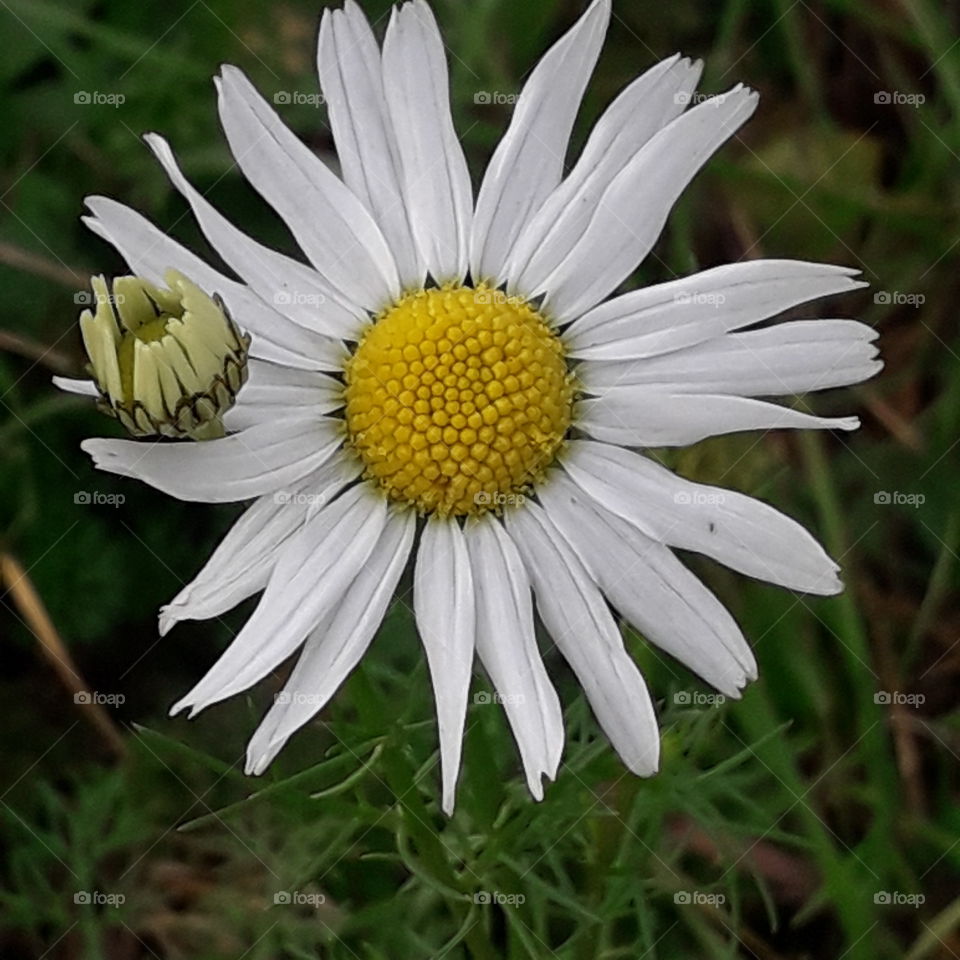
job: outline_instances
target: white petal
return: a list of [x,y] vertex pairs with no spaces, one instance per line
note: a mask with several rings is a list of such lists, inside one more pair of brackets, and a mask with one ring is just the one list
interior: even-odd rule
[[613,606],[651,642],[681,662],[727,696],[737,699],[741,687],[756,677],[756,664],[752,653],[735,621],[721,603],[667,548],[604,509],[560,471],[555,471],[537,491],[548,515],[569,542]]
[[757,260],[728,264],[665,283],[633,291],[602,304],[573,323],[563,335],[571,356],[582,359],[615,361],[650,357],[691,346],[755,323],[812,300],[861,288],[867,285],[854,279],[859,271],[844,267],[790,260]]
[[742,573],[789,588],[819,594],[834,594],[843,589],[837,575],[838,567],[801,525],[760,500],[735,492],[688,481],[651,460],[621,448],[589,441],[574,441],[567,446],[562,464],[580,487],[595,500],[654,539],[671,546],[702,553]]
[[453,812],[475,644],[475,612],[474,585],[464,536],[457,521],[433,517],[424,527],[418,549],[414,578],[414,604],[417,626],[426,653],[435,692],[442,768],[442,808],[449,816]]
[[605,190],[644,144],[660,130],[683,112],[700,76],[702,64],[675,56],[653,67],[627,87],[600,117],[572,173],[549,196],[524,230],[513,250],[505,273],[509,278],[508,292],[517,294],[536,282],[524,273],[533,258],[537,261],[531,275],[546,275],[561,263],[587,227]]
[[344,181],[374,216],[393,252],[403,289],[415,289],[422,286],[426,268],[414,241],[403,196],[403,177],[399,150],[384,96],[380,51],[367,19],[353,0],[348,0],[342,11],[324,10],[318,48],[319,74]]
[[643,677],[625,649],[622,637],[602,595],[572,549],[562,537],[539,506],[531,502],[507,513],[506,526],[523,558],[532,582],[541,618],[547,630],[579,679],[599,722],[626,766],[639,776],[650,776],[658,770],[659,734],[655,712]]
[[221,542],[197,576],[161,609],[159,631],[163,636],[179,621],[208,619],[222,614],[265,587],[281,550],[312,513],[331,500],[359,473],[360,466],[352,459],[338,457],[286,491],[281,490],[261,497],[247,509]]
[[588,81],[597,61],[610,18],[610,0],[595,0],[573,28],[549,50],[534,69],[519,98],[509,127],[491,159],[478,196],[471,246],[471,273],[475,280],[502,281],[506,263],[521,232],[548,196],[560,182],[572,127]]
[[53,376],[52,381],[55,386],[64,391],[75,394],[94,398],[100,395],[95,383],[91,380],[83,379],[75,379],[59,376]]
[[330,413],[344,405],[343,382],[317,371],[297,369],[263,360],[250,359],[248,380],[238,393],[236,403],[223,418],[227,432],[235,432],[258,424],[292,417],[297,418]]
[[342,434],[338,423],[321,416],[264,423],[223,438],[200,442],[192,441],[158,442],[106,439],[87,439],[80,447],[93,458],[96,467],[109,472],[138,479],[181,500],[207,502],[233,502],[248,499],[280,489],[303,478],[336,454],[342,443]]
[[88,197],[86,203],[95,216],[83,218],[86,226],[117,248],[133,272],[160,286],[165,286],[164,275],[169,268],[179,270],[210,295],[220,294],[240,328],[255,335],[250,355],[264,356],[302,368],[340,370],[347,354],[342,343],[307,330],[277,312],[245,286],[224,276],[164,233],[136,211],[105,197]]
[[858,429],[859,421],[856,417],[836,418],[817,417],[786,407],[753,399],[717,394],[689,394],[680,392],[677,388],[655,385],[613,387],[604,391],[600,397],[581,401],[574,407],[577,426],[596,439],[624,446],[652,447],[690,445],[708,437],[749,430],[790,429],[834,429],[850,431]]
[[874,341],[879,334],[868,326],[852,320],[812,320],[781,323],[761,330],[723,335],[692,347],[646,359],[609,362],[584,361],[577,369],[578,379],[588,393],[619,385],[658,384],[686,392],[724,393],[740,396],[772,396],[804,393],[857,383],[875,375],[882,367]]
[[336,293],[315,270],[257,242],[238,229],[217,211],[189,182],[181,171],[167,142],[157,134],[147,134],[144,138],[164,168],[174,186],[188,202],[206,238],[230,266],[264,302],[299,325],[329,337],[356,340],[367,320],[363,312],[340,301]]
[[747,120],[756,107],[757,95],[741,85],[724,94],[701,103],[671,122],[643,146],[603,192],[589,226],[580,233],[561,265],[547,273],[538,271],[535,257],[523,277],[528,297],[545,291],[544,309],[561,325],[579,316],[609,295],[650,252],[665,224],[674,202],[715,150]]
[[401,158],[406,206],[419,251],[432,277],[439,283],[462,280],[468,268],[468,247],[472,213],[472,190],[465,156],[455,131],[450,110],[448,74],[442,38],[429,6],[422,0],[416,0],[393,9],[383,48],[383,86]]
[[476,646],[478,655],[502,701],[519,748],[530,792],[538,801],[543,798],[542,776],[555,777],[562,751],[564,734],[559,700],[545,670],[535,639],[529,580],[516,547],[499,522],[489,514],[468,523],[464,531],[469,552],[476,597],[477,621]]
[[387,523],[386,499],[363,483],[351,488],[325,507],[293,536],[278,559],[257,608],[232,643],[201,681],[171,709],[172,715],[190,706],[191,715],[255,684],[286,659],[339,603],[370,557]]
[[416,514],[409,511],[392,511],[369,558],[346,591],[340,604],[309,636],[299,659],[284,688],[254,734],[248,746],[245,771],[249,774],[262,774],[291,736],[323,708],[362,657],[381,624],[410,553],[416,526]]
[[218,85],[220,117],[234,157],[248,181],[280,214],[309,260],[334,289],[341,292],[349,302],[375,314],[398,296],[400,288],[396,265],[384,237],[364,205],[282,121],[239,69],[225,64]]

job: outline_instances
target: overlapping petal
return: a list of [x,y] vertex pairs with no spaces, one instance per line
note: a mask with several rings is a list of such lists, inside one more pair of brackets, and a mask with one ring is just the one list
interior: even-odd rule
[[134,210],[108,198],[90,196],[86,202],[94,216],[83,218],[87,226],[117,249],[133,272],[160,286],[164,286],[164,274],[171,268],[180,271],[210,295],[219,294],[240,327],[254,336],[250,354],[304,369],[340,370],[346,355],[343,343],[306,329],[278,312],[244,285],[228,278],[158,229],[155,225]]
[[652,137],[683,112],[700,76],[702,65],[676,55],[656,65],[627,87],[603,114],[595,126],[577,163],[570,174],[547,198],[526,225],[511,253],[506,271],[510,292],[521,294],[537,285],[536,277],[545,275],[560,265],[591,221],[606,190],[638,152]]
[[176,623],[186,620],[208,619],[222,614],[264,588],[285,544],[323,504],[332,500],[359,472],[358,465],[347,459],[337,458],[286,490],[281,490],[261,496],[248,508],[223,539],[197,576],[178,593],[170,603],[161,609],[159,631],[164,636]]
[[495,517],[488,514],[468,524],[464,531],[470,559],[476,606],[476,646],[479,659],[487,672],[504,707],[520,752],[530,792],[538,800],[543,798],[542,776],[554,779],[560,760],[564,736],[559,699],[546,673],[535,639],[529,580],[516,546]]
[[723,94],[700,103],[668,124],[643,145],[612,180],[596,201],[594,214],[585,229],[576,225],[561,231],[556,240],[569,248],[558,263],[554,244],[547,245],[530,259],[518,284],[528,297],[544,293],[544,308],[559,325],[574,320],[611,294],[648,254],[661,233],[674,202],[713,153],[751,116],[757,105],[757,94],[740,85]]
[[593,393],[617,386],[653,384],[692,393],[718,393],[747,397],[798,394],[858,383],[875,375],[882,367],[875,344],[878,333],[864,324],[851,320],[812,320],[781,323],[761,330],[723,335],[690,347],[643,359],[614,361],[585,361],[578,366],[578,379],[587,392]]
[[727,696],[738,698],[740,689],[756,676],[756,661],[737,624],[715,596],[675,557],[671,550],[606,510],[559,471],[555,471],[538,493],[549,515],[609,600],[645,637]]
[[347,0],[342,11],[325,9],[322,17],[318,49],[319,76],[345,183],[365,204],[380,227],[393,253],[403,288],[417,288],[423,281],[426,267],[415,243],[403,195],[404,179],[399,147],[384,95],[381,53],[368,21],[354,0]]
[[222,656],[194,688],[171,709],[172,714],[189,707],[191,715],[255,684],[292,654],[338,605],[372,554],[387,524],[387,503],[362,484],[349,489],[304,524],[279,556],[256,610]]
[[747,575],[793,589],[820,594],[834,594],[843,588],[836,574],[838,568],[812,536],[800,525],[762,501],[733,491],[688,481],[649,459],[617,446],[587,441],[575,441],[569,444],[563,460],[565,469],[586,494],[660,543],[701,553]]
[[527,81],[517,102],[509,128],[495,151],[488,167],[478,196],[471,243],[471,272],[474,279],[497,283],[506,278],[504,269],[516,241],[526,225],[561,179],[569,138],[587,83],[596,63],[610,18],[610,0],[594,0],[580,20],[540,61]]
[[573,550],[555,528],[547,513],[534,503],[507,512],[506,524],[523,559],[536,595],[537,607],[546,629],[576,674],[601,725],[627,767],[641,777],[656,773],[659,757],[659,733],[653,705],[642,675],[626,651],[620,631],[601,593]]
[[415,516],[412,511],[392,511],[388,515],[379,536],[366,561],[336,607],[308,637],[298,661],[284,687],[248,744],[245,769],[248,774],[262,774],[291,736],[324,707],[365,653],[386,613],[411,550],[415,528]]
[[217,503],[241,501],[275,491],[299,480],[328,461],[341,447],[342,439],[337,422],[321,417],[307,417],[259,424],[223,438],[203,442],[185,441],[151,443],[116,439],[90,439],[83,442],[82,449],[93,458],[95,466],[104,471],[138,479],[181,500]]
[[453,810],[474,654],[476,628],[475,587],[465,538],[458,523],[433,517],[424,527],[418,548],[414,579],[414,604],[417,626],[428,660],[436,700],[442,771],[442,807],[449,814]]
[[236,162],[249,182],[279,213],[309,260],[324,279],[352,305],[376,313],[397,297],[401,288],[395,261],[384,236],[364,205],[320,159],[289,130],[239,69],[225,64],[217,85],[221,121]]
[[439,283],[462,280],[468,270],[469,240],[473,214],[472,191],[466,160],[455,130],[450,110],[448,72],[443,41],[434,17],[425,0],[413,0],[393,10],[383,46],[383,83],[388,109],[396,137],[403,178],[403,192],[417,248],[432,277]]

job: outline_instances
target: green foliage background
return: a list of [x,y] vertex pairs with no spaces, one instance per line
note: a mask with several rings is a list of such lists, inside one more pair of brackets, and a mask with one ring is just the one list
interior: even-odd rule
[[[126,754],[117,759],[39,650],[13,590],[0,594],[4,747],[0,761],[0,953],[5,958],[551,958],[945,958],[960,955],[958,756],[957,450],[960,409],[957,324],[960,131],[960,13],[936,0],[674,0],[616,0],[612,31],[576,130],[578,144],[610,97],[641,70],[677,49],[707,61],[703,90],[719,92],[740,79],[762,92],[759,114],[690,188],[636,282],[652,282],[748,255],[823,259],[862,267],[873,288],[829,308],[879,326],[887,370],[865,387],[812,398],[817,411],[861,413],[865,428],[854,436],[744,435],[708,442],[673,457],[681,473],[762,496],[816,531],[843,565],[847,593],[825,600],[791,595],[688,559],[733,611],[757,650],[762,677],[737,704],[691,703],[697,682],[628,637],[662,707],[664,772],[648,782],[624,774],[555,653],[547,662],[564,702],[568,741],[563,770],[541,805],[528,800],[500,709],[472,705],[458,811],[449,822],[439,813],[436,747],[429,685],[407,605],[398,601],[362,667],[261,781],[241,775],[243,743],[283,679],[279,676],[189,724],[165,712],[222,650],[249,610],[157,640],[155,612],[197,569],[238,511],[181,504],[143,486],[93,471],[78,443],[114,429],[80,400],[54,391],[50,373],[82,369],[74,296],[91,273],[122,273],[119,257],[79,224],[83,196],[96,192],[123,199],[202,252],[205,244],[138,137],[151,129],[166,134],[199,188],[257,238],[290,251],[290,237],[238,175],[217,126],[211,76],[222,61],[241,65],[264,92],[314,91],[315,2],[3,0],[0,20],[0,549],[22,563],[89,688],[124,698],[110,713],[121,730]],[[579,4],[562,0],[442,0],[435,6],[449,45],[456,121],[477,176],[508,119],[508,108],[475,103],[478,91],[516,92],[536,58],[575,18]],[[280,110],[318,152],[332,152],[323,109],[300,103]],[[79,490],[123,494],[120,507],[75,504]],[[79,91],[123,95],[120,106],[76,103]],[[879,491],[923,495],[920,506],[877,503]],[[125,898],[121,905],[76,902],[81,891]],[[923,95],[923,104],[881,102],[893,92]],[[382,26],[387,3],[363,3]]]

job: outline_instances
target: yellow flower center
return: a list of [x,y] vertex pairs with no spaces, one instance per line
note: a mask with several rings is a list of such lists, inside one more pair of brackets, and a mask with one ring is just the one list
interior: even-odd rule
[[526,302],[483,286],[431,288],[408,295],[380,315],[365,334],[346,368],[346,422],[351,443],[362,459],[369,477],[376,480],[391,498],[412,504],[420,511],[462,516],[500,507],[521,498],[554,458],[570,423],[574,388],[560,341],[540,314]]

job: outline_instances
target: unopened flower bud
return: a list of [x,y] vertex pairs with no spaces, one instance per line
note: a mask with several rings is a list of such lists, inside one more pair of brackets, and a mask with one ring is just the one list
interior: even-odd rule
[[166,290],[133,275],[114,279],[111,292],[103,275],[91,278],[95,309],[84,310],[79,321],[90,364],[88,368],[100,392],[99,409],[120,421],[135,436],[188,437],[199,440],[223,436],[222,416],[234,405],[237,392],[246,380],[249,337],[242,335],[218,296],[211,297],[178,271],[170,270],[165,274]]

